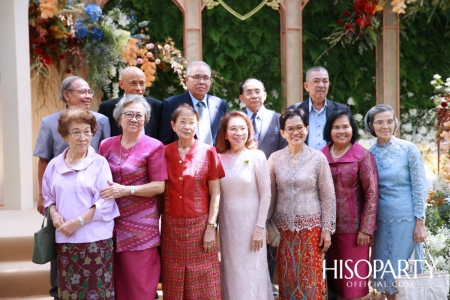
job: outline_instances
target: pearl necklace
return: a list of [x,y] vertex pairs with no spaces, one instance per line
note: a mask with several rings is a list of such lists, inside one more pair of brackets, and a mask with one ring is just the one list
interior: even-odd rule
[[344,155],[349,150],[352,145],[350,142],[349,144],[341,155],[337,156],[334,153],[334,146],[335,145],[331,146],[330,153],[333,159],[336,161]]
[[72,168],[81,163],[81,161],[83,161],[86,156],[86,151],[83,155],[76,163],[72,164],[69,161],[69,154],[68,151],[65,159],[65,162],[69,168]]
[[288,151],[289,157],[295,161],[297,161],[302,153],[303,152],[303,148],[302,147],[301,151],[299,151],[298,155],[294,156],[295,155],[291,155],[289,148]]

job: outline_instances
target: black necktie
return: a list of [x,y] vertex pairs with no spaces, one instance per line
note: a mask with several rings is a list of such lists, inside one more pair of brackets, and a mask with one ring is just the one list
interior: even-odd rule
[[252,117],[251,118],[252,124],[254,128],[255,134],[256,141],[257,140],[259,140],[259,131],[257,125],[256,127],[256,123],[257,113],[253,113]]

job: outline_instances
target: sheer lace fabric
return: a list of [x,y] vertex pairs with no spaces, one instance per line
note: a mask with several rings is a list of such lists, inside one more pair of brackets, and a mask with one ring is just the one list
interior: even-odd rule
[[244,150],[239,156],[231,156],[227,153],[219,155],[227,176],[220,179],[221,189],[221,195],[219,215],[219,226],[221,242],[221,265],[222,299],[273,299],[272,288],[268,271],[265,232],[263,236],[264,246],[257,252],[250,252],[251,237],[256,225],[265,226],[270,200],[270,176],[267,161],[264,153],[259,150]]
[[297,164],[294,164],[295,159],[290,157],[288,147],[273,153],[269,158],[269,164],[272,194],[269,214],[274,220],[280,230],[299,231],[303,229],[311,229],[317,226],[321,227],[323,231],[328,230],[334,233],[336,222],[336,203],[334,187],[331,173],[328,162],[324,155],[320,152],[305,145],[302,152],[297,160]]

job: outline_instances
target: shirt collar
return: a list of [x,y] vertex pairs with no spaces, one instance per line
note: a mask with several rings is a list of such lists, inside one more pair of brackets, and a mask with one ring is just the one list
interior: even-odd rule
[[[257,113],[256,111],[257,118],[260,117],[258,118],[262,119],[263,113],[265,109],[264,105],[262,105],[260,109],[259,109]],[[247,115],[251,118],[253,116],[254,112],[252,112],[249,108],[245,107]]]
[[323,152],[327,159],[329,163],[344,163],[355,162],[359,160],[361,156],[363,151],[363,147],[357,142],[355,142],[351,148],[341,157],[336,162],[332,157],[330,151],[331,145],[333,144],[328,144],[323,148],[320,150]]
[[324,103],[324,107],[319,111],[317,111],[314,107],[312,103],[312,100],[309,96],[309,112],[310,114],[313,109],[318,113],[320,113],[327,108],[327,100],[325,97]]
[[[189,94],[191,98],[193,103],[193,106],[196,110],[197,108],[197,103],[201,101],[197,99],[190,93],[192,92],[188,91]],[[205,94],[204,98],[201,100],[205,105],[206,108],[208,108],[208,105],[206,99],[207,101],[207,94]]]
[[86,169],[89,165],[91,165],[95,158],[97,154],[92,146],[89,146],[88,152],[85,158],[78,164],[72,168],[68,168],[65,163],[64,158],[69,148],[65,149],[62,154],[57,157],[55,162],[55,166],[58,173],[62,174],[73,171],[78,171]]

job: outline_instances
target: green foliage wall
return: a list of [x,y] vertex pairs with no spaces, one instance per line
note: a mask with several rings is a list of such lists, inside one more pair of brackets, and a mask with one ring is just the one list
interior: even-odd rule
[[[238,91],[239,83],[248,78],[257,78],[264,83],[268,96],[266,100],[266,105],[269,109],[280,111],[284,100],[281,95],[280,36],[280,13],[267,6],[263,7],[260,11],[245,21],[239,20],[219,5],[209,11],[206,7],[202,14],[203,32],[203,59],[210,65],[212,69],[218,71],[224,80],[216,79],[212,87],[212,93],[227,100],[232,104],[232,108],[238,108]],[[228,4],[239,13],[243,15],[250,11],[259,4],[261,0],[231,1],[226,0]]]

